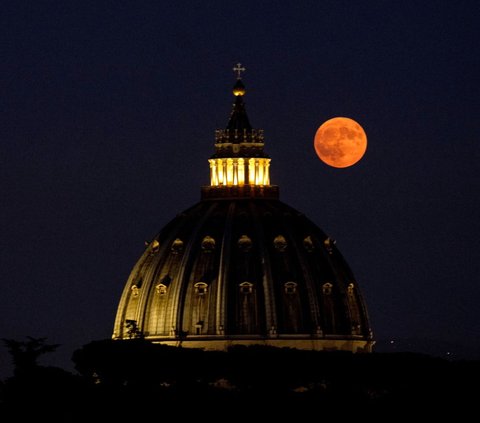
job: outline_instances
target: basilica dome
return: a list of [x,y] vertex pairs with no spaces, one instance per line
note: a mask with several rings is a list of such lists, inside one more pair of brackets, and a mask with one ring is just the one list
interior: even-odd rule
[[171,220],[151,240],[130,274],[119,303],[113,334],[113,339],[128,339],[138,337],[165,344],[216,350],[224,350],[233,345],[251,345],[255,344],[317,350],[372,351],[373,340],[365,303],[354,275],[332,239],[302,213],[280,201],[278,187],[269,183],[270,158],[265,154],[263,131],[251,128],[243,99],[247,91],[239,75],[233,91],[235,101],[227,126],[215,133],[215,150],[209,161],[211,185],[202,187],[200,201]]

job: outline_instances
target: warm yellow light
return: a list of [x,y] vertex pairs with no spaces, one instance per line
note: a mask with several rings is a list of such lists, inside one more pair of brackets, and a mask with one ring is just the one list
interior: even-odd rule
[[238,175],[238,185],[244,185],[245,183],[245,169],[244,160],[243,158],[239,158],[238,161],[237,171]]
[[255,160],[254,158],[250,158],[248,161],[248,181],[250,185],[254,185],[255,183]]
[[247,183],[250,185],[269,185],[270,181],[269,176],[269,167],[270,159],[260,158],[251,158],[247,159],[241,158],[221,158],[217,159],[210,159],[210,176],[211,186],[241,186]]
[[264,183],[264,159],[259,159],[258,162],[257,178],[256,183],[258,185],[263,185]]
[[237,186],[238,184],[238,164],[236,160],[233,163],[233,185]]
[[218,185],[218,181],[217,168],[216,161],[212,159],[209,160],[210,166],[210,173],[211,185],[214,186]]
[[227,176],[226,181],[229,186],[233,185],[233,159],[229,158],[226,160],[227,166]]

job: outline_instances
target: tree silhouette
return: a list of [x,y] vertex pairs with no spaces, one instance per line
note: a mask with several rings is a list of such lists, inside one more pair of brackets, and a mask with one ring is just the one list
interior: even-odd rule
[[136,320],[132,320],[126,319],[125,324],[127,330],[127,334],[129,338],[130,339],[143,338],[144,336],[143,332],[138,328],[137,322]]
[[27,336],[28,341],[19,341],[12,339],[1,339],[11,355],[14,366],[14,374],[17,375],[28,372],[37,367],[38,367],[38,358],[42,355],[46,353],[55,351],[60,345],[58,344],[46,344],[47,337],[39,338],[35,338]]

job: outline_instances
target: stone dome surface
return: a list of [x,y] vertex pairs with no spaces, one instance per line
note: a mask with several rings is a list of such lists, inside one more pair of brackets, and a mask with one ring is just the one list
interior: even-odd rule
[[319,350],[371,351],[373,340],[366,307],[355,277],[332,239],[303,214],[279,200],[278,187],[269,183],[269,168],[270,160],[263,151],[263,131],[251,129],[242,99],[245,91],[236,90],[234,107],[227,128],[216,132],[215,153],[210,159],[211,185],[202,188],[201,201],[179,214],[160,230],[148,245],[129,276],[119,303],[113,334],[114,340],[142,336],[155,342],[208,349],[225,349],[236,344],[257,344]]

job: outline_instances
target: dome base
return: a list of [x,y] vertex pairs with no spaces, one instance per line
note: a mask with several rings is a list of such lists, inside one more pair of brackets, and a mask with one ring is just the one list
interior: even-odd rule
[[258,345],[275,347],[280,348],[293,348],[303,350],[328,351],[349,351],[354,353],[361,352],[371,353],[375,342],[372,340],[367,340],[361,336],[348,338],[332,336],[331,338],[314,338],[307,336],[286,336],[275,338],[264,338],[252,339],[252,337],[244,338],[239,337],[223,338],[195,336],[182,340],[175,338],[160,338],[147,336],[145,339],[152,342],[172,346],[180,346],[186,348],[196,348],[208,351],[225,351],[233,346],[240,345],[247,346]]
[[279,188],[275,185],[234,185],[230,186],[205,186],[201,187],[201,200],[223,199],[227,198],[229,199],[252,198],[277,199],[279,198]]

